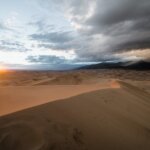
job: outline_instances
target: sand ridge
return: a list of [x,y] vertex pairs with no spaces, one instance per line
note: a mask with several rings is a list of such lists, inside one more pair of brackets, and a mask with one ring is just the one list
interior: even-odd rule
[[[92,91],[103,89],[112,88],[112,83],[111,84],[110,80],[102,80],[101,83],[84,85],[52,85],[32,86],[23,86],[5,87],[1,87],[0,90],[0,100],[1,98],[0,105],[0,116],[4,115],[17,111],[24,109],[42,104],[53,101],[61,99],[67,98],[84,93],[86,93]],[[119,86],[114,86],[113,88],[119,88]]]

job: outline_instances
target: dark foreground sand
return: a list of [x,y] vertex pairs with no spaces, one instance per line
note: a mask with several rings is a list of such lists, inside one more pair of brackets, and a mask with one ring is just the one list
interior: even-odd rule
[[109,150],[150,150],[150,107],[149,94],[136,87],[134,87],[125,83],[121,83],[121,89],[106,89],[84,94],[67,99],[62,100],[48,103],[40,106],[35,107],[22,111],[6,116],[0,118],[0,149],[3,150],[85,150],[83,149],[90,150]]

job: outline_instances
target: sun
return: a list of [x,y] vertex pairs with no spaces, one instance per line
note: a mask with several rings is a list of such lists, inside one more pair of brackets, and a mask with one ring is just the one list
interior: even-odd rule
[[0,64],[0,73],[4,73],[8,71],[7,70],[5,66]]

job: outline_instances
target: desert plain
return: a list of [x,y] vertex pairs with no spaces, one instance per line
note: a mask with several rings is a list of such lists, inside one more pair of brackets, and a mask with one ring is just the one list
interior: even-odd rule
[[89,70],[61,71],[8,71],[0,73],[0,150],[149,150],[150,148],[150,71],[144,71],[112,69],[111,70],[104,69],[100,70]]

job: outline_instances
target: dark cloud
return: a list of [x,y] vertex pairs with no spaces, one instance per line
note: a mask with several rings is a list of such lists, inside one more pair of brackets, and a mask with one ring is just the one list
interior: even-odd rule
[[138,50],[140,49],[141,51],[145,49],[150,47],[150,38],[141,40],[137,41],[139,40],[135,41],[131,41],[123,43],[117,46],[115,51],[119,51],[119,52],[123,51]]
[[59,41],[56,43],[48,42],[46,43],[44,42],[40,44],[38,44],[38,48],[39,47],[55,50],[59,50],[66,51],[73,49],[77,49],[75,50],[80,49],[81,45],[82,39],[78,39],[78,36],[77,39],[75,38],[71,40],[64,42]]
[[68,43],[64,43],[60,44],[59,43],[55,44],[39,44],[38,47],[40,47],[54,50],[64,50],[64,51],[68,50],[72,48],[72,47],[73,46]]
[[81,36],[86,36],[91,37],[92,40],[88,41],[87,45],[89,45],[87,49],[82,49],[76,53],[81,57],[87,57],[92,54],[93,60],[98,57],[101,61],[103,57],[108,58],[112,56],[112,60],[114,58],[113,54],[134,49],[141,49],[150,48],[150,21],[149,23],[150,17],[150,1],[146,0],[106,0],[88,1],[71,0],[68,6],[68,12],[71,17],[71,21],[75,23],[79,27],[78,30]]
[[29,62],[34,63],[51,64],[62,64],[66,62],[66,59],[64,58],[59,57],[55,56],[41,55],[37,56],[29,56],[27,59]]
[[141,19],[149,17],[150,10],[149,9],[149,5],[150,3],[146,0],[140,1],[142,0],[110,0],[106,1],[102,0],[98,0],[97,3],[95,10],[95,11],[92,17],[87,20],[88,23],[93,25],[95,26],[99,25],[104,26],[111,26],[115,24],[118,24],[122,22],[129,21],[139,20],[139,18]]
[[65,70],[78,68],[84,65],[82,63],[81,61],[83,60],[78,59],[72,60],[68,60],[62,57],[60,57],[49,55],[40,55],[38,56],[28,56],[26,60],[29,62],[33,63],[33,65],[30,65],[30,68],[27,68],[29,69],[31,68],[32,69],[45,70],[49,69],[52,70]]
[[57,43],[64,43],[72,40],[73,38],[71,32],[67,31],[63,32],[50,32],[38,34],[32,34],[31,37],[34,41],[35,40],[42,42]]
[[38,42],[38,48],[43,48],[55,50],[68,50],[72,48],[74,48],[74,41],[77,36],[76,33],[69,28],[69,29],[65,27],[58,27],[58,28],[52,24],[48,22],[48,20],[44,18],[38,20],[34,20],[28,25],[35,26],[37,28],[36,33],[31,35],[30,36],[29,38]]
[[[68,50],[73,49],[78,57],[78,60],[83,61],[102,61],[119,60],[124,59],[124,56],[121,56],[122,52],[128,52],[132,50],[136,51],[150,48],[150,1],[146,0],[98,0],[94,1],[80,0],[53,0],[53,1],[61,11],[64,11],[68,17],[70,21],[76,29],[74,32],[77,32],[77,36],[73,37],[74,33],[66,31],[60,32],[50,32],[48,28],[39,34],[35,34],[31,35],[31,38],[40,42],[39,47],[49,48],[56,50]],[[46,28],[43,21],[35,23],[39,26],[38,28],[42,30]],[[46,8],[52,4],[50,0],[46,0]]]

